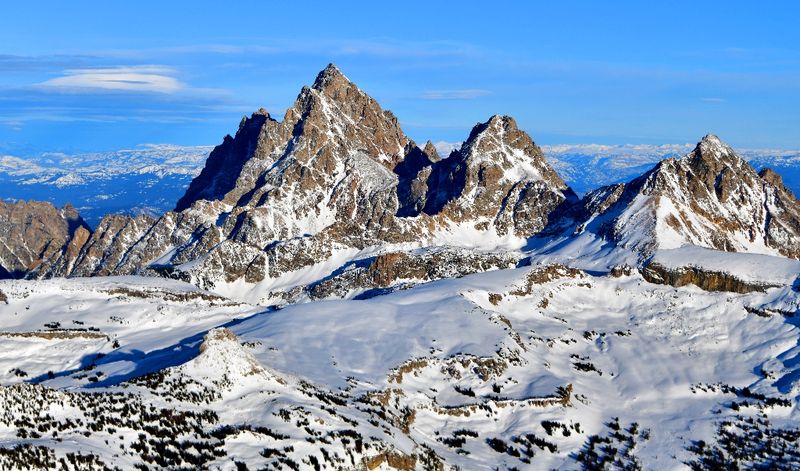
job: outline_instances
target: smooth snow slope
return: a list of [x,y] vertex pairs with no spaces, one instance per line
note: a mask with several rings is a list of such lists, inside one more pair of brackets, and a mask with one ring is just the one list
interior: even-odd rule
[[[221,424],[269,427],[279,438],[241,431],[224,441],[225,455],[208,466],[230,470],[234,459],[254,468],[265,463],[264,447],[279,449],[279,455],[313,470],[310,455],[323,462],[322,448],[358,463],[388,451],[408,455],[430,449],[446,463],[466,469],[579,469],[575,457],[592,434],[604,435],[615,416],[624,427],[634,423],[649,433],[640,437],[632,452],[645,469],[684,469],[693,439],[713,443],[716,424],[735,415],[764,413],[774,427],[789,426],[798,422],[800,332],[793,318],[776,315],[763,317],[754,311],[798,313],[800,295],[789,286],[755,294],[709,293],[693,287],[676,288],[646,283],[637,273],[623,277],[593,276],[567,268],[532,266],[434,282],[367,300],[321,301],[266,312],[211,297],[180,300],[179,293],[199,293],[196,289],[177,282],[136,278],[0,282],[9,304],[0,303],[0,331],[9,332],[47,331],[46,324],[95,329],[120,343],[118,349],[108,340],[3,339],[0,367],[4,384],[31,379],[53,370],[55,379],[42,378],[44,385],[66,390],[122,391],[141,395],[147,404],[215,411]],[[72,434],[63,443],[44,436],[33,441],[59,449],[90,451],[111,464],[123,453],[126,468],[142,460],[128,448],[137,435],[131,432],[125,454],[98,434]],[[734,394],[705,386],[722,384],[788,400],[789,404],[733,411],[730,407]],[[350,442],[325,445],[314,440],[352,427],[372,446],[355,452]],[[166,368],[156,386],[115,387],[130,375]],[[533,447],[534,455],[526,459],[521,439],[530,434],[555,446]],[[212,327],[226,325],[239,339],[222,332],[200,349],[200,341]],[[205,403],[174,396],[176,389],[211,394]],[[0,426],[0,442],[17,443],[13,428]],[[518,453],[498,452],[495,439],[512,446]],[[566,428],[548,432],[543,421],[554,421]],[[109,296],[109,290],[130,286],[131,292]],[[21,378],[10,372],[16,367],[29,373]],[[444,440],[462,433],[463,443]]]

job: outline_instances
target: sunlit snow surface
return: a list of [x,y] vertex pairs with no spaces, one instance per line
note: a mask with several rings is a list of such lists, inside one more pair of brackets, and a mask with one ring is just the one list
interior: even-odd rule
[[[280,409],[300,408],[322,418],[307,427],[324,431],[351,426],[388,444],[400,452],[411,453],[424,443],[448,463],[467,469],[507,468],[540,469],[579,467],[571,454],[580,450],[590,434],[603,434],[604,424],[616,416],[623,425],[635,422],[650,432],[650,439],[638,442],[635,453],[646,469],[681,468],[693,439],[711,441],[716,423],[735,413],[726,407],[735,395],[697,390],[696,385],[721,383],[791,400],[791,407],[771,406],[764,410],[774,427],[798,422],[800,333],[795,318],[778,315],[763,317],[747,312],[762,308],[797,314],[800,296],[790,285],[755,294],[709,293],[693,287],[675,288],[647,283],[637,274],[618,278],[561,272],[553,281],[529,284],[527,275],[541,267],[533,266],[438,281],[366,300],[323,301],[294,305],[275,311],[187,293],[200,293],[196,288],[178,282],[134,277],[122,278],[0,282],[9,304],[0,303],[0,380],[4,385],[34,379],[62,390],[134,390],[160,405],[164,399],[142,389],[115,386],[130,377],[170,366],[169,373],[217,387],[222,395],[208,404],[182,403],[181,408],[216,410],[222,423],[266,426],[289,438],[277,439],[239,433],[225,444],[228,455],[214,466],[225,468],[235,459],[255,468],[264,461],[258,450],[294,444],[297,462],[320,449],[306,440],[304,428],[278,417]],[[391,411],[409,407],[417,412],[407,434],[396,427],[372,425],[356,401],[372,392],[392,390]],[[529,464],[488,447],[487,438],[510,439],[530,432],[557,445],[557,451],[538,450]],[[74,435],[61,442],[44,437],[33,441],[62,451],[80,449],[113,463],[120,450],[104,443],[105,434]],[[346,404],[329,406],[357,425],[349,425],[323,411],[318,400],[304,392],[309,387],[341,395]],[[17,333],[80,328],[106,337],[59,339],[13,336]],[[216,326],[226,326],[240,339],[199,350],[204,335]],[[467,358],[502,360],[506,366],[486,376],[459,365]],[[569,405],[532,406],[525,400],[550,396],[572,384]],[[580,433],[547,435],[541,424],[545,419],[580,426]],[[457,451],[440,440],[462,429],[478,432]],[[457,408],[482,403],[485,408],[462,417],[442,413],[443,408]],[[14,429],[0,427],[0,443],[14,443]],[[119,463],[136,464],[136,458],[128,455]],[[26,377],[15,376],[14,368],[25,371]],[[741,266],[758,267],[746,259]]]
[[[696,457],[688,450],[700,440],[713,444],[718,424],[735,416],[764,416],[775,429],[800,423],[800,322],[800,262],[764,254],[757,246],[748,253],[728,253],[690,246],[637,211],[643,202],[635,200],[621,229],[627,245],[617,247],[588,229],[575,236],[528,241],[454,224],[432,235],[433,245],[514,252],[531,265],[437,281],[403,280],[405,289],[356,300],[365,290],[353,289],[342,299],[287,304],[276,293],[315,282],[350,261],[375,256],[381,248],[334,250],[329,260],[259,283],[218,283],[214,294],[174,280],[134,277],[0,282],[0,449],[23,444],[51,447],[59,458],[75,450],[129,470],[150,455],[136,450],[140,440],[170,437],[173,448],[216,447],[203,466],[213,469],[236,469],[235,461],[257,470],[272,459],[278,468],[294,463],[307,470],[329,458],[344,470],[365,466],[382,453],[416,457],[416,469],[424,469],[421,457],[429,451],[459,469],[580,469],[577,457],[594,435],[607,435],[609,422],[646,431],[629,451],[645,469],[680,469]],[[637,249],[650,240],[645,229],[660,237],[650,260],[670,269],[692,267],[764,286],[780,286],[748,294],[703,291],[693,286],[678,288],[648,283],[635,269],[609,274],[614,267],[640,265]],[[181,420],[198,426],[192,433],[170,436],[139,413],[132,426],[115,424],[110,432],[105,409],[81,410],[89,392],[100,394],[100,404],[140,402],[156,411],[179,411]],[[48,172],[8,158],[0,162],[19,185],[76,189],[93,187],[92,178],[112,182],[99,157],[92,171]],[[633,146],[619,159],[619,149],[589,148],[610,177],[624,179],[625,170],[653,164],[648,160],[680,148]],[[148,178],[188,178],[204,157],[177,152],[172,170],[154,165],[128,166]],[[302,234],[328,222],[326,217],[289,222]],[[577,149],[544,149],[568,161],[583,162]],[[42,424],[45,420],[73,423],[57,436]],[[189,414],[211,411],[215,418],[197,425]],[[735,405],[755,396],[778,400],[769,404]],[[32,423],[33,434],[19,435],[23,416]],[[387,180],[394,177],[381,166],[370,173]],[[523,437],[537,437],[541,445],[525,449]],[[381,250],[424,250],[411,243]],[[792,155],[782,155],[776,162],[793,165]],[[96,201],[119,201],[104,193]],[[497,451],[500,442],[515,451]]]

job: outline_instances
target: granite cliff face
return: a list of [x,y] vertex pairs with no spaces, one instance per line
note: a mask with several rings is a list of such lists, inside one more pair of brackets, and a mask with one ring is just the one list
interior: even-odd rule
[[725,251],[773,254],[794,258],[800,257],[800,202],[783,184],[776,173],[766,168],[759,173],[716,136],[707,134],[692,152],[679,159],[666,159],[644,174],[628,183],[604,187],[590,193],[578,204],[563,212],[545,232],[550,235],[565,231],[574,235],[590,232],[635,252],[645,259],[657,250],[676,248],[687,244]]
[[[149,273],[181,278],[208,287],[241,281],[253,284],[328,261],[333,255],[438,245],[439,234],[446,231],[452,240],[464,228],[490,238],[511,237],[519,244],[545,226],[552,210],[575,196],[545,161],[541,151],[510,117],[493,116],[488,122],[476,125],[463,147],[443,160],[429,141],[422,149],[401,131],[397,118],[351,82],[332,64],[319,73],[312,87],[304,87],[281,121],[275,120],[263,109],[242,120],[235,136],[228,136],[212,151],[201,174],[195,178],[174,209],[155,220],[147,217],[109,216],[74,249],[74,259],[68,265],[45,273],[79,276]],[[23,268],[20,275],[44,276]]]
[[212,200],[222,199],[229,192],[234,189],[241,167],[258,151],[259,141],[265,128],[273,123],[267,112],[261,109],[249,118],[243,118],[235,137],[225,136],[222,143],[211,152],[202,171],[191,183],[185,194],[177,203],[175,210],[180,211],[187,209],[194,202],[201,199]]
[[0,274],[0,278],[21,278],[32,274],[39,277],[60,276],[70,273],[80,250],[90,235],[89,229],[74,207],[68,205],[60,209],[47,202],[32,202],[19,201],[12,203],[0,201]]
[[[467,255],[457,249],[517,250],[532,236],[576,238],[588,233],[638,255],[640,265],[658,250],[693,245],[726,251],[755,252],[800,258],[800,204],[775,173],[766,169],[759,174],[714,135],[705,136],[692,152],[680,159],[668,159],[629,183],[600,188],[580,200],[548,164],[540,148],[509,116],[495,116],[475,126],[462,146],[443,159],[430,141],[421,148],[404,134],[396,117],[355,85],[332,64],[319,73],[312,86],[303,88],[280,122],[263,109],[242,120],[234,137],[228,136],[210,153],[205,166],[173,210],[160,217],[109,215],[91,232],[72,207],[59,210],[45,204],[32,203],[1,206],[7,240],[26,242],[0,248],[4,277],[95,276],[145,274],[183,279],[205,288],[222,289],[243,283],[269,298],[324,297],[357,289],[387,289],[383,274],[402,284],[406,279],[429,280],[500,267],[519,256]],[[358,260],[385,261],[394,252],[402,263],[363,268]],[[343,286],[351,277],[358,286]],[[394,273],[375,274],[382,267]],[[413,250],[439,247],[442,251]]]
[[574,194],[547,163],[541,150],[524,131],[519,130],[514,119],[507,116],[493,116],[488,122],[476,125],[460,149],[448,158],[434,163],[427,185],[427,197],[423,212],[455,223],[468,222],[482,229],[493,227],[499,234],[511,233],[520,237],[527,237],[539,232],[547,225],[549,215],[563,202],[573,203],[578,199]]

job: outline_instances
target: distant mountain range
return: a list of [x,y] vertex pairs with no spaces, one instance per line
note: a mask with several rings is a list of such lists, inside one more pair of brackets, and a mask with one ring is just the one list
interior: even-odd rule
[[[191,181],[202,169],[213,146],[182,146],[166,144],[144,144],[133,149],[79,154],[47,153],[26,157],[0,156],[0,198],[47,201],[59,206],[71,202],[90,225],[95,226],[105,214],[113,213],[158,215],[172,208],[175,202],[185,191]],[[626,182],[646,171],[662,159],[684,155],[692,150],[694,144],[645,145],[559,144],[541,146],[547,160],[570,187],[580,195],[604,185]],[[800,151],[773,149],[737,149],[738,153],[757,169],[768,167],[780,172],[786,186],[796,194],[800,194]],[[433,144],[439,155],[446,157],[462,143],[440,141]]]
[[95,225],[105,214],[117,212],[137,214],[142,213],[157,215],[172,207],[185,190],[189,182],[200,171],[212,146],[183,146],[146,144],[133,149],[80,154],[46,153],[23,158],[9,155],[0,155],[0,198],[47,201],[59,206],[69,203],[75,206],[90,225]]
[[[582,144],[542,145],[546,157],[556,170],[578,194],[582,194],[602,186],[627,181],[644,172],[663,159],[682,156],[690,152],[696,144],[676,144],[654,145],[632,144],[618,145]],[[769,149],[736,149],[738,154],[758,170],[768,167],[781,173],[785,184],[796,194],[800,193],[800,151]]]

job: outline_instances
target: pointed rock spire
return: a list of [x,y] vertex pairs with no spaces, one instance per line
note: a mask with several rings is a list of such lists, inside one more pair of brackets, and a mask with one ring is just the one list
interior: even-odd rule
[[[597,190],[587,195],[581,203],[584,215],[575,224],[576,231],[594,233],[638,254],[643,261],[660,249],[670,249],[689,244],[725,251],[772,253],[800,259],[800,204],[790,192],[784,190],[779,176],[770,170],[763,170],[760,175],[730,147],[712,133],[702,138],[690,153],[679,159],[672,158],[661,161],[652,169],[629,183]],[[605,195],[609,195],[608,204],[597,205]]]
[[423,152],[427,155],[431,162],[435,162],[441,160],[439,153],[432,141],[428,140],[423,148]]
[[351,154],[357,151],[364,153],[390,170],[402,160],[409,139],[403,132],[396,117],[391,112],[382,109],[378,102],[361,90],[345,76],[341,72],[335,65],[330,64],[319,73],[312,87],[304,87],[294,104],[285,114],[284,125],[291,128],[296,140],[303,137],[309,140],[304,159],[316,159],[319,153],[328,150],[340,157]]
[[741,159],[731,147],[714,134],[706,134],[697,144],[693,151],[686,157],[696,165],[701,164],[702,167],[709,167],[715,171],[719,171],[719,166],[725,164],[737,167],[747,163]]
[[243,117],[235,137],[227,136],[223,139],[223,143],[214,148],[210,154],[203,169],[199,175],[193,179],[187,191],[176,204],[175,211],[181,211],[190,207],[196,200],[222,200],[228,192],[234,188],[243,166],[253,155],[263,128],[269,122],[275,122],[262,107],[258,112],[252,114],[250,118]]
[[770,168],[763,168],[759,173],[759,175],[763,180],[772,185],[778,188],[785,188],[781,175],[776,172]]
[[550,213],[567,198],[572,199],[574,195],[546,161],[541,150],[525,132],[518,129],[516,121],[508,116],[494,115],[486,122],[475,125],[468,138],[458,151],[454,151],[451,156],[434,164],[427,186],[428,196],[423,211],[429,215],[443,214],[454,222],[467,221],[482,221],[484,226],[492,225],[502,234],[512,232],[518,236],[525,237],[535,234],[545,227]]
[[322,90],[328,86],[335,83],[344,81],[349,82],[349,81],[335,64],[329,63],[323,70],[318,73],[312,88],[318,90]]

